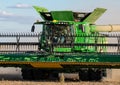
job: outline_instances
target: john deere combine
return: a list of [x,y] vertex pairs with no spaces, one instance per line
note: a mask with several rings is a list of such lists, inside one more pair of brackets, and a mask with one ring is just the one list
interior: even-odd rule
[[[82,12],[62,11],[54,11],[48,12],[46,9],[44,10],[39,7],[35,6],[34,7],[43,19],[45,21],[38,21],[33,24],[31,31],[33,32],[35,28],[35,25],[42,25],[42,32],[40,33],[34,33],[4,34],[0,33],[0,38],[9,37],[11,39],[16,37],[16,41],[8,41],[10,40],[1,41],[0,44],[1,49],[0,54],[0,65],[3,66],[12,66],[21,67],[22,69],[22,75],[24,79],[33,79],[31,80],[37,79],[56,78],[58,77],[58,73],[79,73],[80,79],[81,80],[100,80],[105,72],[105,68],[119,68],[120,66],[120,53],[119,55],[120,49],[120,35],[118,34],[110,34],[111,31],[112,32],[119,32],[120,30],[120,26],[118,25],[99,26],[94,24],[97,19],[107,10],[103,8],[97,8],[92,12],[86,13]],[[114,48],[111,52],[110,48]],[[102,33],[104,32],[109,32],[109,33]],[[26,40],[30,38],[32,40]]]

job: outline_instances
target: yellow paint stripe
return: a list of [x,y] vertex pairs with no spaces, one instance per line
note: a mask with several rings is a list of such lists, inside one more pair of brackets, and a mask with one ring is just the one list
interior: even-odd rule
[[1,61],[0,64],[3,64],[10,65],[8,64],[12,65],[19,64],[17,65],[22,65],[22,64],[26,65],[30,65],[36,68],[62,68],[62,65],[75,65],[88,66],[120,66],[120,63],[115,63],[105,62],[107,63],[99,62],[91,62],[87,63],[83,62],[79,63],[81,62],[9,62]]

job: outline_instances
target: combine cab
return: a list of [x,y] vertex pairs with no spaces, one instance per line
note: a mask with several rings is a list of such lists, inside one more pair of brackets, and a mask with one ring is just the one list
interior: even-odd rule
[[[38,79],[57,78],[59,73],[79,73],[79,79],[82,80],[97,80],[95,81],[102,79],[103,75],[105,75],[105,69],[102,68],[116,68],[120,67],[120,57],[119,59],[120,53],[119,55],[120,50],[119,45],[120,47],[120,36],[108,33],[99,33],[102,32],[116,32],[120,31],[120,29],[118,25],[102,26],[94,25],[95,21],[106,11],[106,9],[100,8],[95,9],[93,12],[87,13],[82,12],[62,11],[55,11],[47,12],[46,9],[41,8],[34,6],[36,7],[34,7],[43,19],[44,21],[39,22],[39,21],[35,22],[32,27],[31,31],[34,32],[35,27],[36,23],[37,25],[41,25],[43,26],[42,31],[41,33],[36,33],[38,34],[33,33],[27,34],[29,33],[19,34],[0,34],[0,38],[9,37],[16,38],[16,41],[12,42],[0,42],[1,48],[6,48],[5,50],[1,49],[0,53],[0,65],[3,66],[20,66],[22,69],[22,74],[24,79],[34,80]],[[108,50],[112,47],[114,47],[116,51],[111,50],[113,51]],[[112,38],[113,39],[117,40],[114,42],[112,42]],[[33,39],[31,40],[27,40],[28,38]]]

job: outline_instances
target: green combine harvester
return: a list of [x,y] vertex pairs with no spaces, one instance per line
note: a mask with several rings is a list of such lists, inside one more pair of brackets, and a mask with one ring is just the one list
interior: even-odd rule
[[[105,75],[106,69],[107,68],[119,68],[120,66],[120,35],[118,34],[113,34],[99,33],[102,32],[119,32],[120,30],[120,26],[116,25],[105,26],[95,25],[95,21],[107,10],[103,8],[97,8],[92,12],[86,13],[82,12],[62,11],[54,11],[48,12],[48,10],[40,7],[34,6],[34,7],[40,15],[44,21],[38,21],[33,24],[31,31],[34,32],[36,24],[37,25],[42,25],[42,32],[40,33],[22,33],[4,34],[0,33],[0,38],[16,38],[16,42],[14,41],[1,41],[0,44],[0,65],[3,66],[21,67],[22,69],[22,73],[23,79],[32,80],[46,79],[51,78],[51,79],[55,78],[55,79],[59,78],[59,73],[79,73],[79,79],[82,80],[101,80],[104,75]],[[115,52],[111,52],[107,49],[110,48],[115,48],[118,50]],[[116,42],[110,43],[108,43],[108,39],[114,39],[112,38],[116,39]],[[25,38],[25,41],[21,41],[20,42],[21,38]],[[31,41],[30,41],[26,39],[31,38]],[[35,38],[39,40],[34,40]]]

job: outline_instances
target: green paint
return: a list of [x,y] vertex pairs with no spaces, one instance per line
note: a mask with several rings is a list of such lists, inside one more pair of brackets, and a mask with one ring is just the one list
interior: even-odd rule
[[56,47],[52,50],[55,52],[71,52],[71,48],[67,48],[59,47],[61,48],[57,47],[59,48]]
[[[56,55],[43,55],[29,54],[18,54],[20,55],[16,54],[6,54],[8,55],[4,54],[0,55],[0,61],[14,61],[12,62],[20,61],[24,62],[28,61],[26,62],[32,62],[30,61],[35,62],[112,62],[110,63],[115,62],[120,62],[120,55],[117,54],[113,56],[113,54],[97,54],[93,53],[95,54],[88,54],[90,55],[86,54],[72,55],[61,55],[63,56]],[[45,57],[42,57],[43,56]]]
[[94,24],[97,19],[107,10],[103,8],[96,8],[84,21],[84,22],[88,22],[92,24]]
[[64,21],[74,21],[73,12],[71,11],[51,11],[51,15],[53,19],[53,20]]

